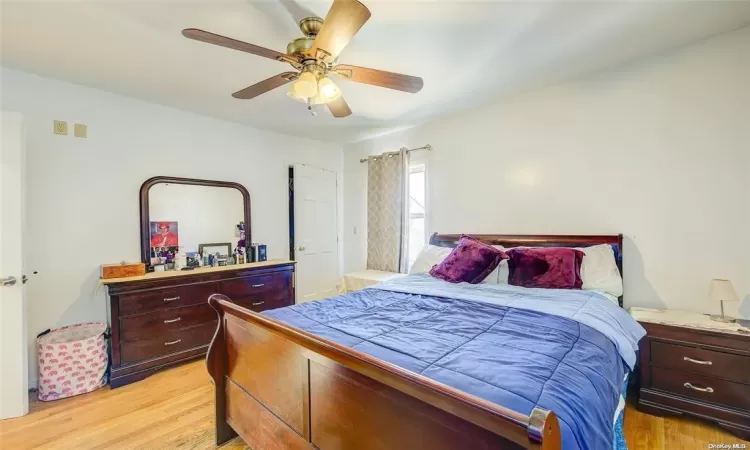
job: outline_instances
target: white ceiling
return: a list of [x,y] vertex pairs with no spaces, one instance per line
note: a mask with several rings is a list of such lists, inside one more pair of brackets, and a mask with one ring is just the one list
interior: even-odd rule
[[325,111],[312,118],[303,105],[287,98],[283,87],[252,100],[235,100],[230,93],[290,68],[286,64],[189,40],[180,35],[183,28],[195,27],[281,51],[290,40],[301,35],[296,22],[311,12],[323,18],[331,2],[299,2],[292,0],[179,1],[175,0],[79,1],[2,1],[2,65],[282,133],[324,140],[346,142],[414,124],[444,114],[484,104],[512,93],[559,82],[588,72],[663,51],[750,24],[750,1],[512,1],[409,1],[363,0],[373,15],[341,55],[339,62],[422,76],[426,85],[418,95],[344,81],[339,82],[354,115],[336,120]]

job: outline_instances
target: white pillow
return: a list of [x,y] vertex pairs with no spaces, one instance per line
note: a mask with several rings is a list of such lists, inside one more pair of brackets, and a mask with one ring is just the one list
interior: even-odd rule
[[[496,269],[487,276],[481,283],[494,284],[508,284],[509,272],[508,260],[502,260]],[[503,246],[497,245],[492,246],[504,251],[506,250]]]
[[419,254],[408,272],[410,274],[415,274],[428,273],[434,265],[441,263],[453,249],[452,248],[427,245]]
[[607,244],[602,244],[593,246],[580,248],[585,254],[581,267],[582,289],[599,291],[605,293],[618,297],[622,295],[623,291],[622,279],[619,272],[616,262],[614,252],[611,246]]
[[497,269],[498,273],[498,284],[503,284],[507,285],[509,277],[509,267],[508,260],[502,260]]

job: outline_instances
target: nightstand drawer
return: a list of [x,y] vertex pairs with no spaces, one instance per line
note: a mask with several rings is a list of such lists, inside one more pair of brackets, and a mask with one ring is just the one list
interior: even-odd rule
[[680,345],[670,344],[653,340],[651,344],[651,365],[677,370],[681,372],[690,372],[724,379],[740,383],[750,384],[750,357]]
[[731,406],[745,410],[750,410],[750,386],[691,373],[680,372],[652,366],[651,371],[652,388],[659,390],[722,405]]

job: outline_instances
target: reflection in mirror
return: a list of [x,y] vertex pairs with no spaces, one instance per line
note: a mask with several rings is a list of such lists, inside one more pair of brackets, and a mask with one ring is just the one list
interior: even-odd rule
[[[244,206],[242,193],[237,189],[226,187],[168,183],[159,183],[152,186],[148,192],[150,247],[168,248],[172,254],[198,252],[201,244],[231,243],[230,254],[234,251],[241,236],[237,226],[244,221]],[[227,254],[225,249],[222,254]]]

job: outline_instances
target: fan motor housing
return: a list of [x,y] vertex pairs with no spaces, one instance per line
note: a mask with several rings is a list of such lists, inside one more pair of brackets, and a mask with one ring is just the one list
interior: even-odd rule
[[288,44],[287,49],[287,54],[291,56],[296,55],[301,55],[309,52],[312,47],[315,40],[315,36],[305,36],[293,40]]
[[316,37],[323,24],[323,18],[312,16],[302,19],[299,23],[299,28],[305,36],[292,40],[287,47],[287,54],[291,56],[302,56],[309,55],[309,51],[312,47]]
[[323,23],[323,19],[322,18],[314,16],[303,18],[299,23],[299,27],[302,32],[305,36],[312,37],[314,38],[318,33],[322,27]]

